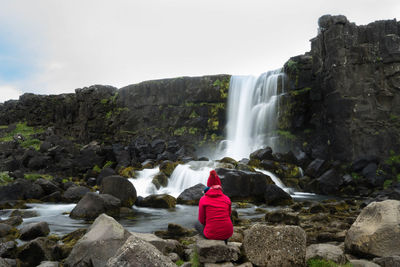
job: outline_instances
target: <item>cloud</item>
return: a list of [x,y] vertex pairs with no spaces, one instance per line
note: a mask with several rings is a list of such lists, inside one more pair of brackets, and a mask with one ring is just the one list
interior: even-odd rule
[[24,94],[22,92],[22,91],[16,88],[11,85],[0,85],[0,103],[2,103],[8,100],[13,99],[18,99],[20,95]]
[[193,0],[156,0],[136,1],[116,0],[112,1],[98,0],[71,0],[67,1],[45,0],[3,0],[0,12],[0,35],[10,41],[20,53],[18,64],[13,66],[26,65],[29,73],[23,71],[24,77],[18,76],[18,87],[24,92],[31,92],[43,94],[54,94],[72,92],[77,88],[97,84],[107,84],[119,87],[145,80],[182,76],[193,76],[222,73],[235,74],[249,74],[258,73],[281,67],[290,57],[310,51],[309,40],[317,35],[317,21],[320,16],[326,14],[343,14],[358,24],[364,24],[380,19],[392,19],[400,14],[400,0],[383,0],[379,1],[367,0],[325,0],[322,5],[320,0],[299,1],[231,0],[214,1],[210,0],[197,1]]

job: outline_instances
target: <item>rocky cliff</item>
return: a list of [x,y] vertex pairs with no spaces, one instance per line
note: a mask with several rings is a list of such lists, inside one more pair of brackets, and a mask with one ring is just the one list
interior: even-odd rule
[[350,161],[366,155],[374,155],[383,158],[388,157],[390,149],[398,154],[400,146],[400,23],[395,20],[377,21],[364,26],[357,26],[349,21],[343,16],[333,16],[327,15],[319,18],[319,33],[317,37],[311,40],[311,51],[303,55],[291,58],[285,65],[285,71],[288,75],[287,93],[282,102],[284,108],[279,125],[280,129],[290,132],[293,141],[317,157],[330,158]]

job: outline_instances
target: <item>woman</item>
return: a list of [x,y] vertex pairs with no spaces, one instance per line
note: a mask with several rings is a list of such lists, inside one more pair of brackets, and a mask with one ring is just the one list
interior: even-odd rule
[[222,192],[221,181],[214,169],[210,173],[207,183],[207,187],[209,187],[204,196],[200,198],[199,204],[198,223],[196,224],[196,228],[206,239],[222,240],[226,240],[233,235],[233,226],[230,218],[231,214],[231,199]]

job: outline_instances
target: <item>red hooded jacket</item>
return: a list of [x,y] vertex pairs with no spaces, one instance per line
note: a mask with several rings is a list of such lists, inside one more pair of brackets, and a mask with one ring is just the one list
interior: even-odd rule
[[214,170],[211,170],[209,178],[207,184],[210,188],[200,200],[199,203],[199,208],[198,219],[201,224],[205,225],[204,230],[204,234],[206,238],[210,239],[219,240],[223,240],[227,239],[232,236],[233,232],[233,226],[230,218],[231,212],[231,200],[222,191],[221,183],[220,179]]

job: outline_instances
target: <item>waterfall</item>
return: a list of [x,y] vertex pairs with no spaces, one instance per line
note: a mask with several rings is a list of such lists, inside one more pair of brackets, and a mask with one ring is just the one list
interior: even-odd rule
[[237,160],[248,157],[250,153],[262,147],[269,146],[274,150],[276,149],[276,129],[279,94],[282,94],[284,84],[284,73],[280,70],[271,71],[264,73],[259,76],[231,76],[228,100],[227,117],[227,139],[221,143],[218,154],[231,157]]

